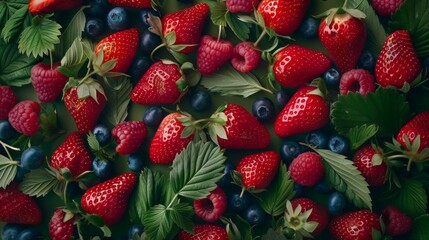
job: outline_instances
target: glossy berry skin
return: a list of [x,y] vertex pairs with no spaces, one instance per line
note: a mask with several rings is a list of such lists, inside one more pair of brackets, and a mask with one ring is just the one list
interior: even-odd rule
[[36,102],[29,100],[24,101],[20,102],[13,107],[10,111],[8,115],[10,123],[14,129],[23,134],[29,136],[34,135],[38,130],[40,125],[39,120],[39,114],[41,109],[40,105]]
[[380,231],[381,229],[379,218],[376,214],[367,210],[360,210],[358,211],[346,213],[335,218],[330,222],[329,227],[329,231],[334,239],[339,240],[354,240],[358,239],[363,240],[372,240],[372,230],[373,228]]
[[229,206],[229,208],[238,213],[242,212],[250,206],[251,200],[249,194],[245,192],[241,197],[241,192],[237,191],[239,192],[235,192],[230,195],[228,200]]
[[254,11],[254,9],[256,9],[258,5],[260,0],[226,0],[226,6],[228,10],[229,11],[233,13],[250,13]]
[[255,47],[253,42],[241,42],[234,47],[232,55],[231,62],[232,65],[237,71],[242,72],[249,72],[257,68],[261,60],[261,58],[262,52],[256,47]]
[[94,37],[98,37],[102,35],[104,33],[105,29],[105,25],[104,21],[98,18],[87,19],[85,26],[85,31],[89,36]]
[[396,138],[397,141],[407,148],[404,138],[407,136],[411,145],[419,134],[420,136],[420,146],[417,151],[420,152],[424,149],[429,147],[429,124],[427,124],[429,120],[429,111],[421,113],[417,115],[401,128]]
[[127,11],[124,8],[120,7],[115,7],[108,12],[107,17],[107,24],[110,30],[115,31],[121,31],[126,29],[129,24],[129,19]]
[[285,90],[281,89],[282,90],[277,91],[275,95],[275,98],[278,105],[282,108],[284,108],[286,105],[289,99],[288,95]]
[[372,2],[371,0],[371,5],[374,9],[379,15],[388,17],[392,16],[401,5],[404,1],[405,0],[373,0]]
[[[329,216],[327,207],[312,200],[307,198],[296,198],[291,201],[291,206],[292,204],[293,209],[295,209],[300,205],[302,209],[301,213],[305,212],[311,209],[313,209],[310,215],[307,220],[308,221],[313,221],[318,223],[318,224],[317,228],[310,234],[314,237],[316,237],[321,234],[328,225],[329,221]],[[285,213],[288,213],[287,209]]]
[[361,55],[359,59],[358,64],[359,67],[368,71],[370,71],[374,70],[376,59],[373,54],[369,51],[368,50],[364,50]]
[[194,200],[193,204],[196,215],[200,217],[204,220],[208,222],[214,222],[218,220],[222,216],[225,211],[227,207],[227,199],[224,191],[219,187],[215,188],[206,198],[202,199]]
[[323,178],[324,169],[320,155],[313,152],[304,152],[295,158],[290,165],[289,170],[292,179],[297,183],[304,186],[312,186],[319,182]]
[[101,160],[97,158],[94,158],[92,162],[92,165],[93,171],[95,175],[96,176],[101,179],[107,179],[111,174],[113,169],[113,165],[111,161],[105,160]]
[[273,102],[269,99],[265,97],[263,97],[255,100],[252,105],[252,114],[261,122],[266,122],[270,120],[274,117],[275,112],[274,111],[274,106]]
[[94,128],[92,132],[95,136],[100,145],[103,146],[109,143],[111,139],[112,135],[110,130],[106,125],[102,124],[97,124]]
[[339,192],[333,192],[333,193],[329,195],[328,202],[328,208],[329,214],[333,215],[337,215],[341,214],[344,210],[347,204],[347,200],[343,194]]
[[153,16],[155,16],[159,17],[159,12],[155,10],[152,8],[144,8],[139,11],[139,19],[143,26],[147,28],[151,27],[150,26],[149,21],[148,23],[149,14]]
[[317,183],[314,187],[315,190],[320,193],[325,194],[329,193],[331,190],[331,188],[329,184],[326,180],[322,178],[322,180]]
[[161,38],[157,35],[147,30],[144,30],[140,37],[140,47],[143,52],[150,54],[157,46],[161,44]]
[[199,72],[204,76],[208,76],[215,72],[224,64],[231,59],[233,51],[233,46],[231,42],[224,40],[218,39],[209,35],[206,35],[201,38],[197,53],[197,67]]
[[283,141],[281,146],[280,149],[280,154],[281,158],[287,165],[302,152],[302,148],[300,144],[298,142],[291,140],[287,140]]
[[9,223],[6,223],[3,227],[1,235],[1,239],[6,240],[16,240],[20,232],[24,230],[26,227],[25,225]]
[[118,6],[130,8],[149,8],[152,6],[152,2],[149,0],[131,0],[133,1],[127,0],[108,0],[109,3],[115,6]]
[[145,139],[147,134],[147,129],[143,121],[130,121],[128,122],[122,122],[115,126],[112,130],[112,135],[115,139],[118,144],[116,150],[119,154],[123,155],[130,154],[134,152],[138,149]]
[[328,136],[324,131],[320,130],[316,130],[316,131],[309,132],[305,137],[305,142],[320,149],[326,149],[328,146]]
[[319,24],[317,20],[314,18],[310,16],[307,16],[309,17],[304,18],[298,30],[301,35],[302,36],[306,38],[312,38],[317,36],[318,32],[318,28]]
[[128,158],[128,168],[133,171],[136,172],[138,172],[142,170],[143,168],[143,161],[142,157],[136,154],[130,154]]
[[339,87],[340,91],[340,94],[345,95],[350,92],[355,92],[359,93],[364,96],[368,93],[370,92],[374,92],[376,87],[375,85],[375,81],[374,77],[371,73],[366,70],[362,69],[353,69],[343,74],[341,78]]
[[69,1],[53,0],[30,0],[28,4],[28,11],[34,15],[43,15],[47,13],[50,13],[59,11],[70,10],[79,6],[82,4],[82,0]]
[[41,148],[36,146],[32,146],[32,147],[25,149],[21,156],[21,167],[25,168],[29,170],[34,169],[40,166],[46,159],[46,155],[45,151]]
[[144,226],[143,225],[139,225],[135,224],[131,226],[128,231],[128,239],[130,240],[132,239],[134,235],[141,236],[143,234],[144,230]]
[[160,107],[156,106],[152,106],[145,110],[143,117],[143,122],[149,127],[157,127],[161,122],[165,115],[165,111]]
[[8,114],[12,108],[16,105],[17,101],[17,98],[15,94],[9,86],[1,86],[0,84],[0,120],[4,120],[8,118]]
[[216,184],[222,188],[225,189],[229,187],[232,182],[232,178],[231,173],[235,168],[231,161],[225,161],[224,163],[225,167],[224,169],[223,176]]
[[413,225],[413,221],[411,217],[410,217],[404,213],[399,208],[392,206],[386,206],[382,211],[381,218],[382,216],[383,221],[386,226],[386,234],[391,236],[393,237],[402,235],[410,231]]
[[331,68],[323,74],[323,78],[328,86],[330,86],[334,87],[339,85],[341,77],[341,75],[338,70],[334,68]]
[[57,208],[54,212],[50,220],[49,225],[49,234],[52,240],[67,240],[72,238],[75,230],[76,229],[76,225],[74,223],[76,219],[76,217],[74,216],[66,221],[64,221],[65,219],[66,214],[62,208]]
[[353,155],[353,160],[354,164],[362,174],[369,185],[373,187],[377,187],[383,185],[386,175],[388,168],[387,164],[383,161],[380,165],[373,165],[372,159],[378,155],[377,157],[382,157],[382,154],[376,150],[369,144],[365,144],[356,151],[354,157]]
[[211,97],[209,93],[206,91],[201,90],[193,93],[191,97],[191,105],[194,110],[198,112],[202,112],[209,109],[211,107],[212,103]]
[[255,204],[248,207],[243,214],[247,222],[251,224],[252,225],[258,225],[264,222],[266,215],[265,213],[259,205],[258,205]]
[[88,2],[90,7],[84,10],[86,14],[90,15],[88,16],[99,17],[103,17],[107,13],[109,6],[107,0],[92,0]]
[[328,147],[332,152],[344,155],[348,153],[349,149],[349,142],[346,138],[336,134],[335,134],[331,136],[330,135],[328,142]]
[[3,141],[7,141],[13,138],[17,133],[10,123],[9,121],[5,120],[1,120],[0,123],[0,140]]
[[15,179],[17,181],[23,181],[23,178],[24,180],[26,174],[30,172],[31,171],[27,169],[22,167],[18,167],[17,174],[16,172]]
[[276,152],[272,151],[268,151],[260,153],[252,154],[242,158],[236,167],[236,171],[238,171],[242,176],[243,187],[248,188],[253,187],[256,189],[263,189],[269,186],[269,185],[275,176],[277,172],[278,168],[280,164],[280,156]]
[[178,236],[178,240],[205,240],[209,239],[218,240],[229,240],[226,230],[220,226],[208,224],[195,224],[194,229],[194,233],[193,235],[183,230],[181,230]]
[[61,94],[63,89],[65,85],[69,79],[68,77],[60,73],[57,69],[60,65],[60,63],[56,63],[51,66],[50,64],[46,64],[41,62],[33,66],[31,70],[31,76],[32,84],[34,88],[38,98],[42,102],[52,102]]
[[153,63],[149,56],[144,55],[136,57],[133,62],[129,70],[128,69],[128,73],[131,77],[132,82],[134,86],[136,85],[143,75],[150,67]]
[[40,239],[42,238],[42,234],[41,233],[37,228],[33,227],[29,227],[20,232],[20,234],[18,236],[17,240],[29,240]]

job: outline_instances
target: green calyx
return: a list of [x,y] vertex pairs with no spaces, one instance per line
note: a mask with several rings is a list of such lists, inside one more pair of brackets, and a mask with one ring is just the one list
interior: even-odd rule
[[328,10],[314,17],[319,18],[326,17],[327,25],[331,24],[335,16],[338,15],[347,14],[355,18],[362,19],[366,18],[366,14],[363,12],[357,9],[351,8],[348,6],[350,1],[346,0],[345,1],[342,7],[334,8]]
[[326,99],[328,91],[328,90],[324,81],[322,78],[316,78],[318,79],[314,79],[311,83],[310,86],[313,86],[317,88],[313,90],[308,93],[308,94],[315,95],[322,97],[324,99]]
[[421,163],[429,160],[429,148],[425,148],[420,150],[421,142],[421,136],[417,135],[411,143],[407,135],[403,135],[403,139],[405,144],[405,147],[395,139],[393,138],[391,143],[385,142],[386,147],[398,154],[387,157],[388,162],[392,160],[399,159],[404,159],[408,160],[407,167],[407,171],[411,171],[411,165],[413,162],[417,163]]

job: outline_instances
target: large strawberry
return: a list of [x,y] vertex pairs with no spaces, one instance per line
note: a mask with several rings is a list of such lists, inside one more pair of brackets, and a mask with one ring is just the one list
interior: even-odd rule
[[195,224],[194,229],[194,234],[191,234],[183,230],[179,233],[178,238],[180,240],[209,240],[207,239],[216,240],[229,240],[226,230],[220,226],[207,224]]
[[15,106],[17,102],[17,98],[15,94],[9,86],[0,86],[0,120],[2,120],[7,119],[9,111]]
[[6,189],[0,188],[0,222],[12,223],[23,224],[40,224],[42,221],[42,213],[40,209],[35,200],[21,192],[18,188],[18,184],[10,184]]
[[300,25],[304,17],[306,11],[310,3],[310,0],[263,0],[259,5],[257,10],[262,16],[264,20],[266,26],[274,30],[277,34],[285,36],[290,35],[296,31]]
[[374,148],[371,144],[366,144],[357,151],[353,157],[354,164],[362,173],[369,185],[374,187],[379,186],[383,184],[385,180],[388,167],[386,163],[383,160],[383,155],[381,149]]
[[103,55],[104,53],[103,63],[107,62],[111,60],[116,60],[116,65],[110,72],[117,72],[124,73],[128,70],[131,65],[134,58],[137,52],[139,44],[139,31],[135,28],[124,30],[110,35],[103,39],[96,45],[95,50],[97,56],[103,48]]
[[402,30],[398,30],[387,37],[376,63],[375,70],[376,79],[379,84],[384,87],[388,85],[400,88],[406,83],[410,83],[415,80],[421,71],[422,67],[413,45],[409,32]]
[[49,236],[50,236],[52,240],[67,240],[72,239],[72,237],[76,228],[75,221],[76,217],[74,216],[73,215],[70,219],[66,214],[66,210],[62,208],[57,208],[54,212],[50,220],[49,225]]
[[86,171],[90,170],[92,161],[90,153],[85,146],[85,142],[80,134],[75,132],[67,136],[65,140],[54,152],[51,157],[50,166],[55,169],[68,168],[72,176],[76,177]]
[[276,80],[284,86],[293,88],[300,86],[320,76],[331,67],[332,63],[328,56],[320,52],[316,51],[294,44],[290,44],[278,52],[274,56],[274,63],[272,69]]
[[286,137],[301,133],[307,132],[321,128],[328,123],[330,106],[321,95],[324,95],[318,88],[311,86],[303,86],[295,93],[280,113],[277,118],[274,125],[274,130],[277,135],[281,137]]
[[137,180],[137,176],[133,173],[125,173],[114,178],[94,186],[87,190],[82,197],[81,202],[82,208],[89,214],[95,214],[101,217],[106,225],[111,225],[117,223],[122,217],[127,209],[128,200],[131,193]]
[[152,6],[152,1],[150,0],[108,0],[109,3],[115,6],[127,7],[132,8],[151,8]]
[[182,96],[186,93],[188,88],[182,71],[177,64],[169,61],[160,61],[151,65],[151,67],[147,70],[133,90],[131,96],[131,100],[135,103],[146,105],[155,104],[173,104],[178,102]]
[[83,0],[70,0],[66,1],[62,0],[31,0],[28,4],[28,8],[30,13],[35,14],[44,14],[58,11],[69,10],[77,7],[81,5]]
[[376,214],[367,210],[360,210],[353,212],[347,213],[335,218],[330,222],[329,227],[329,231],[333,237],[337,240],[372,240],[372,231],[373,229],[381,231],[381,228],[379,218]]
[[32,67],[31,72],[31,76],[32,84],[34,88],[38,98],[42,102],[52,102],[61,94],[64,87],[68,80],[68,77],[60,73],[57,69],[61,65],[58,63],[53,65],[42,63],[38,63]]
[[423,112],[417,115],[401,128],[396,138],[396,140],[409,150],[412,148],[406,144],[406,137],[411,146],[417,144],[415,141],[418,135],[420,139],[418,143],[420,145],[416,149],[419,154],[424,148],[429,149],[429,111]]

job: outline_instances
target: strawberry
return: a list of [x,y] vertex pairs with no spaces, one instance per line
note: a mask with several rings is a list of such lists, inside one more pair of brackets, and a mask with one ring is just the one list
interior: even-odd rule
[[370,211],[366,210],[358,210],[360,211],[351,212],[347,213],[335,218],[330,222],[329,227],[329,231],[334,238],[338,240],[357,240],[355,239],[364,240],[372,240],[372,229],[375,229],[381,232],[381,228],[379,218],[376,214]]
[[[322,233],[328,225],[329,221],[329,215],[327,207],[307,198],[296,198],[289,203],[292,205],[288,207],[285,212],[286,218],[287,226],[293,228],[291,229],[298,228],[294,230],[300,230],[299,227],[308,222],[313,222],[317,223],[317,227],[311,232],[311,236],[315,237]],[[311,210],[311,213],[306,220],[301,215],[308,211]],[[301,206],[301,211],[297,212],[297,206]]]
[[68,1],[58,0],[30,0],[28,4],[28,8],[30,13],[35,14],[44,14],[53,12],[66,10],[70,10],[77,7],[81,5],[83,0],[72,0]]
[[331,68],[332,63],[328,56],[322,53],[294,44],[290,44],[278,52],[274,56],[274,63],[272,69],[275,79],[284,86],[292,88],[301,86],[310,81],[320,76],[330,68]]
[[13,107],[10,111],[8,115],[9,121],[13,128],[22,134],[30,136],[35,134],[38,130],[40,125],[39,120],[39,116],[41,108],[38,103],[30,100],[26,100],[21,102],[20,102]]
[[372,0],[371,3],[371,5],[374,9],[379,15],[388,17],[392,16],[394,12],[398,9],[405,0]]
[[274,30],[277,34],[285,36],[290,35],[296,31],[300,25],[304,17],[306,11],[310,4],[310,0],[263,0],[259,5],[257,10],[261,14],[266,26]]
[[197,55],[197,65],[198,69],[203,76],[208,76],[215,72],[225,63],[231,59],[233,50],[233,45],[228,41],[224,40],[220,40],[208,35],[204,35],[201,39]]
[[320,128],[329,122],[329,113],[330,107],[328,103],[319,95],[320,91],[316,87],[310,86],[304,86],[299,88],[291,98],[287,104],[280,113],[274,123],[274,132],[281,137],[286,137],[297,134],[312,131]]
[[0,120],[4,120],[7,119],[8,115],[8,114],[13,107],[15,106],[17,102],[17,98],[15,94],[9,86],[1,86],[0,84]]
[[313,186],[321,180],[323,176],[324,172],[324,167],[322,163],[321,157],[317,153],[311,152],[304,152],[299,155],[294,159],[290,165],[289,170],[291,178],[297,183],[303,186]]
[[152,6],[152,1],[150,0],[108,0],[109,3],[115,6],[125,7],[134,8],[151,8]]
[[188,136],[182,136],[185,126],[182,122],[185,119],[189,119],[190,117],[180,113],[171,113],[165,117],[162,121],[155,134],[150,144],[149,151],[149,157],[152,163],[159,164],[171,164],[175,158],[176,154],[180,153],[194,138],[194,132]]
[[90,153],[85,146],[85,143],[81,135],[77,132],[73,132],[67,136],[65,140],[54,152],[51,157],[50,166],[55,169],[68,168],[72,176],[76,177],[86,171],[90,171],[92,161]]
[[[362,52],[365,44],[367,32],[364,22],[360,19],[351,15],[350,13],[337,14],[338,9],[334,9],[330,14],[331,16],[323,19],[320,23],[319,28],[319,38],[321,42],[333,58],[334,61],[341,73],[344,73],[355,68]],[[331,20],[331,22],[327,21]]]
[[95,50],[95,54],[98,55],[102,48],[104,53],[103,63],[107,62],[111,60],[117,60],[115,67],[110,72],[117,72],[124,73],[128,70],[131,65],[134,58],[137,52],[139,43],[139,31],[135,28],[121,31],[108,36],[103,39],[96,45]]
[[140,146],[143,142],[147,134],[147,130],[145,125],[143,121],[131,121],[129,122],[123,122],[114,127],[112,131],[112,134],[118,144],[116,150],[119,154],[123,155],[130,154],[136,151]]
[[122,217],[127,209],[128,200],[131,193],[137,180],[135,173],[124,173],[114,178],[94,186],[87,190],[82,197],[81,202],[82,208],[89,214],[95,214],[100,216],[104,221],[106,225],[111,225],[117,223]]
[[277,172],[278,168],[280,164],[280,157],[277,152],[273,151],[268,151],[260,153],[252,154],[242,158],[236,167],[236,171],[237,171],[241,174],[242,178],[243,187],[247,188],[254,187],[255,190],[263,189],[267,187],[271,182],[275,176]]
[[227,207],[227,198],[225,192],[219,187],[215,188],[206,198],[202,199],[194,200],[194,203],[193,203],[196,215],[197,215],[207,222],[214,222],[218,220],[222,215],[225,211]]
[[[170,33],[174,32],[176,37],[175,40],[174,45],[179,45],[198,44],[201,36],[205,21],[209,13],[209,6],[205,3],[199,3],[189,8],[182,10],[170,13],[164,16],[162,20],[163,37],[166,38]],[[191,52],[195,49],[195,46],[189,46],[179,51],[180,53],[187,54]]]
[[268,130],[252,115],[247,110],[241,106],[236,104],[228,104],[225,106],[220,108],[218,112],[214,114],[211,118],[220,120],[222,124],[217,121],[210,124],[209,129],[210,136],[214,142],[223,148],[230,149],[259,149],[266,148],[270,142],[270,138]]
[[67,240],[72,239],[74,232],[76,228],[75,222],[76,218],[77,217],[73,216],[70,219],[66,218],[66,212],[67,210],[61,208],[57,208],[54,212],[50,220],[49,225],[49,234],[52,240]]
[[383,222],[386,226],[386,234],[387,234],[394,237],[395,236],[403,235],[411,230],[413,223],[413,222],[412,218],[407,215],[400,210],[399,208],[392,206],[387,206],[382,210],[382,214],[381,214]]
[[19,190],[17,184],[10,184],[6,189],[0,188],[0,222],[12,223],[21,224],[40,224],[42,221],[42,213],[39,207],[34,199],[26,195]]
[[422,67],[413,45],[409,32],[402,30],[398,30],[387,37],[376,63],[375,70],[376,81],[382,86],[385,87],[390,85],[395,87],[400,88],[406,83],[410,83],[415,80],[422,70]]
[[376,149],[370,144],[366,144],[356,151],[353,157],[354,164],[366,179],[367,183],[371,186],[375,187],[380,186],[384,183],[387,172],[388,166],[383,160],[383,155],[381,149]]
[[60,73],[57,69],[60,65],[60,62],[53,65],[42,63],[38,63],[32,67],[31,72],[31,77],[32,83],[37,95],[38,99],[42,102],[51,102],[55,100],[61,93],[69,78]]
[[229,239],[227,233],[225,229],[219,226],[206,224],[195,224],[194,229],[194,234],[191,234],[183,230],[179,233],[178,238],[180,240],[209,240],[207,239],[214,240],[227,240]]
[[250,13],[254,11],[254,9],[256,9],[258,5],[260,0],[226,0],[226,6],[228,10],[229,11],[233,13],[241,13],[239,12],[246,13]]
[[405,138],[408,138],[409,143],[412,145],[418,142],[414,143],[417,137],[420,136],[420,140],[419,145],[417,152],[421,152],[424,148],[429,148],[429,111],[423,112],[417,115],[401,128],[396,138],[396,140],[409,150],[410,150],[410,146],[407,145]]
[[131,99],[134,103],[146,105],[155,104],[172,104],[177,103],[180,99],[188,90],[184,75],[178,65],[169,61],[160,61],[151,65],[149,69],[147,70],[131,93]]

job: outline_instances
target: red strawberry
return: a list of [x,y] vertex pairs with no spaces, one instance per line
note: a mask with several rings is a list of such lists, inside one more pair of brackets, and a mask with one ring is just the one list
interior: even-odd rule
[[109,3],[115,6],[127,7],[132,8],[150,8],[152,7],[151,0],[108,0]]
[[310,0],[264,0],[259,4],[258,9],[259,13],[261,14],[264,20],[266,26],[274,30],[277,34],[286,36],[290,35],[296,31],[300,25],[304,17],[306,11],[310,3]]
[[187,85],[182,72],[178,65],[172,62],[166,61],[160,61],[151,65],[151,67],[147,70],[131,93],[131,99],[134,103],[146,105],[155,104],[172,104],[177,103],[187,90]]
[[110,72],[117,72],[124,73],[128,70],[131,65],[134,58],[137,52],[139,43],[139,31],[135,28],[126,30],[120,31],[108,36],[100,41],[95,48],[95,53],[97,56],[102,48],[104,56],[103,63],[107,62],[111,60],[117,60],[115,67]]
[[19,190],[17,184],[10,184],[6,189],[0,188],[0,222],[12,223],[21,224],[40,224],[42,221],[42,213],[39,207],[33,198],[26,195]]
[[370,144],[366,144],[357,150],[353,158],[354,164],[362,173],[366,180],[369,185],[375,187],[380,186],[384,183],[388,167],[386,163],[383,160],[382,152],[373,148]]
[[136,151],[140,146],[143,142],[147,134],[147,130],[144,122],[140,121],[131,121],[129,122],[123,122],[114,127],[112,131],[112,134],[118,144],[116,150],[118,153],[123,155],[130,154]]
[[94,186],[85,192],[81,200],[82,208],[89,214],[95,214],[100,216],[104,221],[106,225],[111,225],[117,223],[122,217],[127,209],[128,200],[131,193],[137,180],[135,173],[125,173],[114,178]]
[[210,75],[216,71],[225,63],[230,60],[231,56],[232,56],[233,46],[229,41],[224,40],[220,40],[208,35],[201,37],[200,45],[198,49],[197,58],[197,63],[198,69],[202,75],[206,76]]
[[225,229],[219,226],[206,224],[195,224],[194,230],[194,234],[191,234],[183,230],[179,233],[178,239],[181,240],[227,240],[229,239],[227,233]]
[[189,118],[189,117],[180,113],[171,113],[165,117],[162,121],[155,134],[150,145],[149,150],[149,156],[152,163],[159,164],[171,164],[175,158],[176,154],[180,153],[192,140],[194,138],[194,134],[185,137],[181,136],[185,127],[182,123],[180,119]]
[[274,132],[281,137],[285,137],[318,129],[328,123],[330,106],[321,96],[311,91],[317,90],[317,88],[312,86],[303,86],[293,95],[287,104],[277,117],[274,126]]
[[227,199],[224,191],[219,187],[218,187],[210,193],[206,198],[202,199],[194,200],[194,205],[195,213],[204,220],[208,222],[214,222],[218,220],[222,215],[225,211],[227,207]]
[[322,178],[324,173],[324,167],[322,163],[321,157],[317,153],[311,152],[304,152],[299,155],[294,159],[290,165],[289,170],[291,178],[297,183],[303,186],[312,186],[319,182]]
[[238,71],[241,72],[248,72],[254,70],[259,65],[261,58],[262,52],[254,46],[254,43],[250,42],[241,42],[234,47],[232,56],[231,61],[232,66]]
[[280,157],[274,150],[265,152],[249,155],[241,159],[237,166],[236,165],[236,169],[242,176],[242,181],[245,188],[253,187],[257,190],[266,188],[271,182],[275,176],[277,172],[278,168],[280,164]]
[[405,137],[407,137],[411,145],[413,144],[417,136],[420,136],[420,145],[417,152],[421,152],[424,148],[429,148],[429,112],[422,112],[416,116],[403,126],[399,132],[396,138],[397,141],[407,148],[410,149],[407,145],[405,141]]
[[38,99],[42,102],[52,102],[61,94],[64,87],[68,80],[68,77],[61,74],[57,69],[61,65],[58,63],[53,65],[42,63],[38,63],[32,67],[31,72],[31,77],[32,83],[37,95]]
[[388,17],[392,16],[395,11],[396,13],[396,11],[405,0],[372,0],[371,3],[372,6],[377,13],[382,16],[386,16]]
[[284,86],[293,88],[301,86],[310,81],[320,76],[330,68],[332,64],[328,56],[322,53],[294,44],[290,44],[274,55],[274,61],[273,70],[275,78],[278,82]]
[[[212,123],[209,127],[211,137],[213,141],[218,143],[222,148],[231,149],[259,149],[266,148],[270,142],[270,138],[268,130],[253,116],[243,107],[235,104],[227,104],[225,108],[220,112],[214,114],[211,118],[218,118],[220,114],[224,117],[225,124],[221,125],[217,123]],[[224,133],[218,133],[220,127]]]
[[8,115],[9,121],[13,128],[19,132],[25,135],[29,135],[30,136],[35,134],[38,130],[40,125],[39,120],[39,114],[41,109],[40,105],[36,102],[30,100],[26,100],[18,103],[11,109]]
[[349,91],[350,92],[357,92],[364,96],[369,92],[374,92],[375,90],[375,80],[373,76],[369,71],[362,69],[353,69],[343,74],[340,81],[340,94],[345,95],[347,95]]
[[243,12],[250,13],[254,11],[254,9],[256,9],[258,5],[260,0],[226,0],[226,6],[228,10],[229,11],[233,13],[238,13]]
[[[174,43],[175,45],[190,44],[198,44],[201,36],[205,21],[209,13],[209,6],[205,3],[199,3],[190,8],[170,13],[164,16],[162,20],[162,26],[164,39],[169,33],[174,32],[176,36],[176,40]],[[189,46],[178,52],[186,54],[192,52],[195,48],[195,46]]]
[[[298,226],[303,223],[307,222],[315,222],[319,225],[311,232],[311,236],[315,237],[322,233],[328,225],[329,221],[329,215],[327,207],[307,198],[298,198],[291,201],[291,205],[292,209],[287,208],[285,214],[286,212],[286,217],[287,225],[292,228]],[[302,214],[311,209],[311,213],[305,221],[302,217]],[[301,211],[298,212],[301,216],[298,215],[293,218],[295,214],[292,210],[296,210],[298,206],[301,206]],[[295,220],[299,220],[301,222],[295,222]]]
[[85,142],[80,134],[76,132],[69,134],[63,143],[55,150],[51,157],[50,166],[55,169],[68,168],[72,175],[72,176],[76,177],[86,171],[90,170],[92,161],[90,153],[85,146]]
[[386,226],[386,234],[387,234],[394,237],[397,236],[402,235],[410,231],[412,227],[413,223],[413,222],[412,218],[407,215],[400,210],[399,208],[392,206],[386,206],[382,211],[382,219],[384,223]]
[[8,114],[12,108],[16,105],[17,101],[17,98],[15,94],[10,87],[6,86],[0,86],[0,120],[4,120],[8,118]]
[[388,36],[384,44],[376,63],[375,70],[376,79],[379,84],[384,87],[388,85],[400,88],[406,83],[410,83],[415,80],[422,70],[422,67],[413,45],[411,37],[407,31],[399,30]]
[[372,240],[372,229],[375,229],[381,232],[381,228],[379,218],[376,214],[370,211],[366,210],[360,210],[353,212],[347,213],[335,218],[330,222],[329,226],[329,230],[331,234],[335,239],[340,240],[357,240],[355,239],[364,240]]
[[74,216],[69,219],[65,219],[67,210],[61,208],[57,208],[54,212],[50,220],[49,225],[49,234],[52,240],[67,240],[71,239],[73,235],[76,228],[75,221],[76,217]]
[[58,11],[69,10],[77,7],[81,5],[83,0],[72,0],[68,1],[60,0],[30,0],[28,7],[30,13],[35,14],[44,14]]
[[328,17],[322,20],[319,26],[319,37],[321,42],[333,58],[334,61],[341,73],[344,73],[355,68],[365,45],[367,31],[363,21],[347,13],[343,14],[335,14],[331,23],[328,23]]

